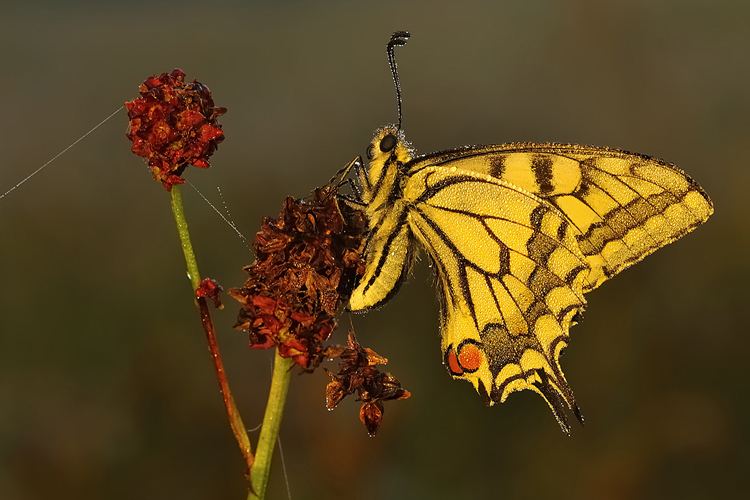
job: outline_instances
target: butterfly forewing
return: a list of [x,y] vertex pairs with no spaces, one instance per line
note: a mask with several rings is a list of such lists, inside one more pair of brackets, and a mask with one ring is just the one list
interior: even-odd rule
[[407,166],[409,173],[433,166],[478,172],[503,180],[537,195],[560,209],[576,230],[576,238],[591,270],[583,291],[588,292],[625,268],[639,261],[647,255],[682,236],[704,222],[714,209],[707,195],[691,178],[671,164],[649,157],[609,148],[556,144],[517,143],[497,146],[468,147],[428,155],[414,159]]

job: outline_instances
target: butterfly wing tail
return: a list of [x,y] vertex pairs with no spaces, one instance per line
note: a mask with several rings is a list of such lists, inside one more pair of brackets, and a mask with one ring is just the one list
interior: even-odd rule
[[570,430],[565,409],[566,404],[583,426],[584,421],[583,417],[573,395],[572,391],[564,378],[554,383],[550,380],[550,376],[542,370],[539,374],[539,380],[533,384],[533,389],[541,395],[542,395],[550,407],[556,419],[564,433],[570,436]]

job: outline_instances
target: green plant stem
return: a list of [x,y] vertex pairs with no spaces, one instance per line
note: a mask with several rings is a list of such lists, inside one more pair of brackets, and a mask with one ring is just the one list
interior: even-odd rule
[[173,185],[171,191],[171,204],[179,235],[183,252],[185,257],[188,273],[194,293],[196,291],[201,281],[196,259],[193,250],[182,203],[180,185]]
[[[254,461],[250,441],[230,389],[224,369],[217,342],[214,328],[205,297],[199,297],[196,302],[200,310],[202,325],[207,337],[209,350],[214,366],[232,431],[237,441],[246,464],[246,473],[248,477]],[[190,239],[181,199],[180,186],[175,184],[171,191],[171,202],[174,215],[193,290],[195,292],[200,284],[201,280],[195,256]]]
[[247,499],[263,499],[266,492],[273,452],[277,439],[285,405],[290,378],[290,369],[293,362],[291,358],[282,358],[279,354],[277,348],[276,352],[270,392],[257,447],[254,464],[251,470],[251,479],[252,489]]

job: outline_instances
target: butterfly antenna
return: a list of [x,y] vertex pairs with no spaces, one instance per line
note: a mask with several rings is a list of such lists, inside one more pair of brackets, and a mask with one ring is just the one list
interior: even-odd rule
[[387,45],[387,52],[390,69],[391,69],[396,90],[398,106],[398,129],[401,130],[402,118],[402,104],[401,89],[398,75],[397,66],[395,61],[394,50],[394,46],[401,46],[405,45],[411,35],[408,31],[395,31],[392,35],[390,40]]

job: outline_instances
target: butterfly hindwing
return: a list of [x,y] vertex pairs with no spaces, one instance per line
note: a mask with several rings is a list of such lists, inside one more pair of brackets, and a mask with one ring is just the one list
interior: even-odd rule
[[578,413],[573,395],[560,368],[559,355],[568,340],[568,331],[576,315],[584,310],[583,286],[589,269],[579,249],[570,223],[556,208],[543,200],[508,183],[489,176],[450,168],[434,167],[411,172],[406,181],[403,196],[410,208],[409,225],[437,268],[441,301],[441,334],[445,364],[453,376],[469,380],[489,404],[504,400],[510,392],[531,388],[545,398],[563,427],[567,428],[562,400]]
[[560,209],[577,231],[576,238],[591,270],[584,288],[587,293],[609,278],[658,249],[682,236],[704,222],[713,211],[713,206],[702,188],[678,168],[661,160],[610,148],[546,143],[515,143],[506,145],[469,147],[417,157],[407,165],[409,173],[430,166],[468,170],[491,175],[535,194]]

